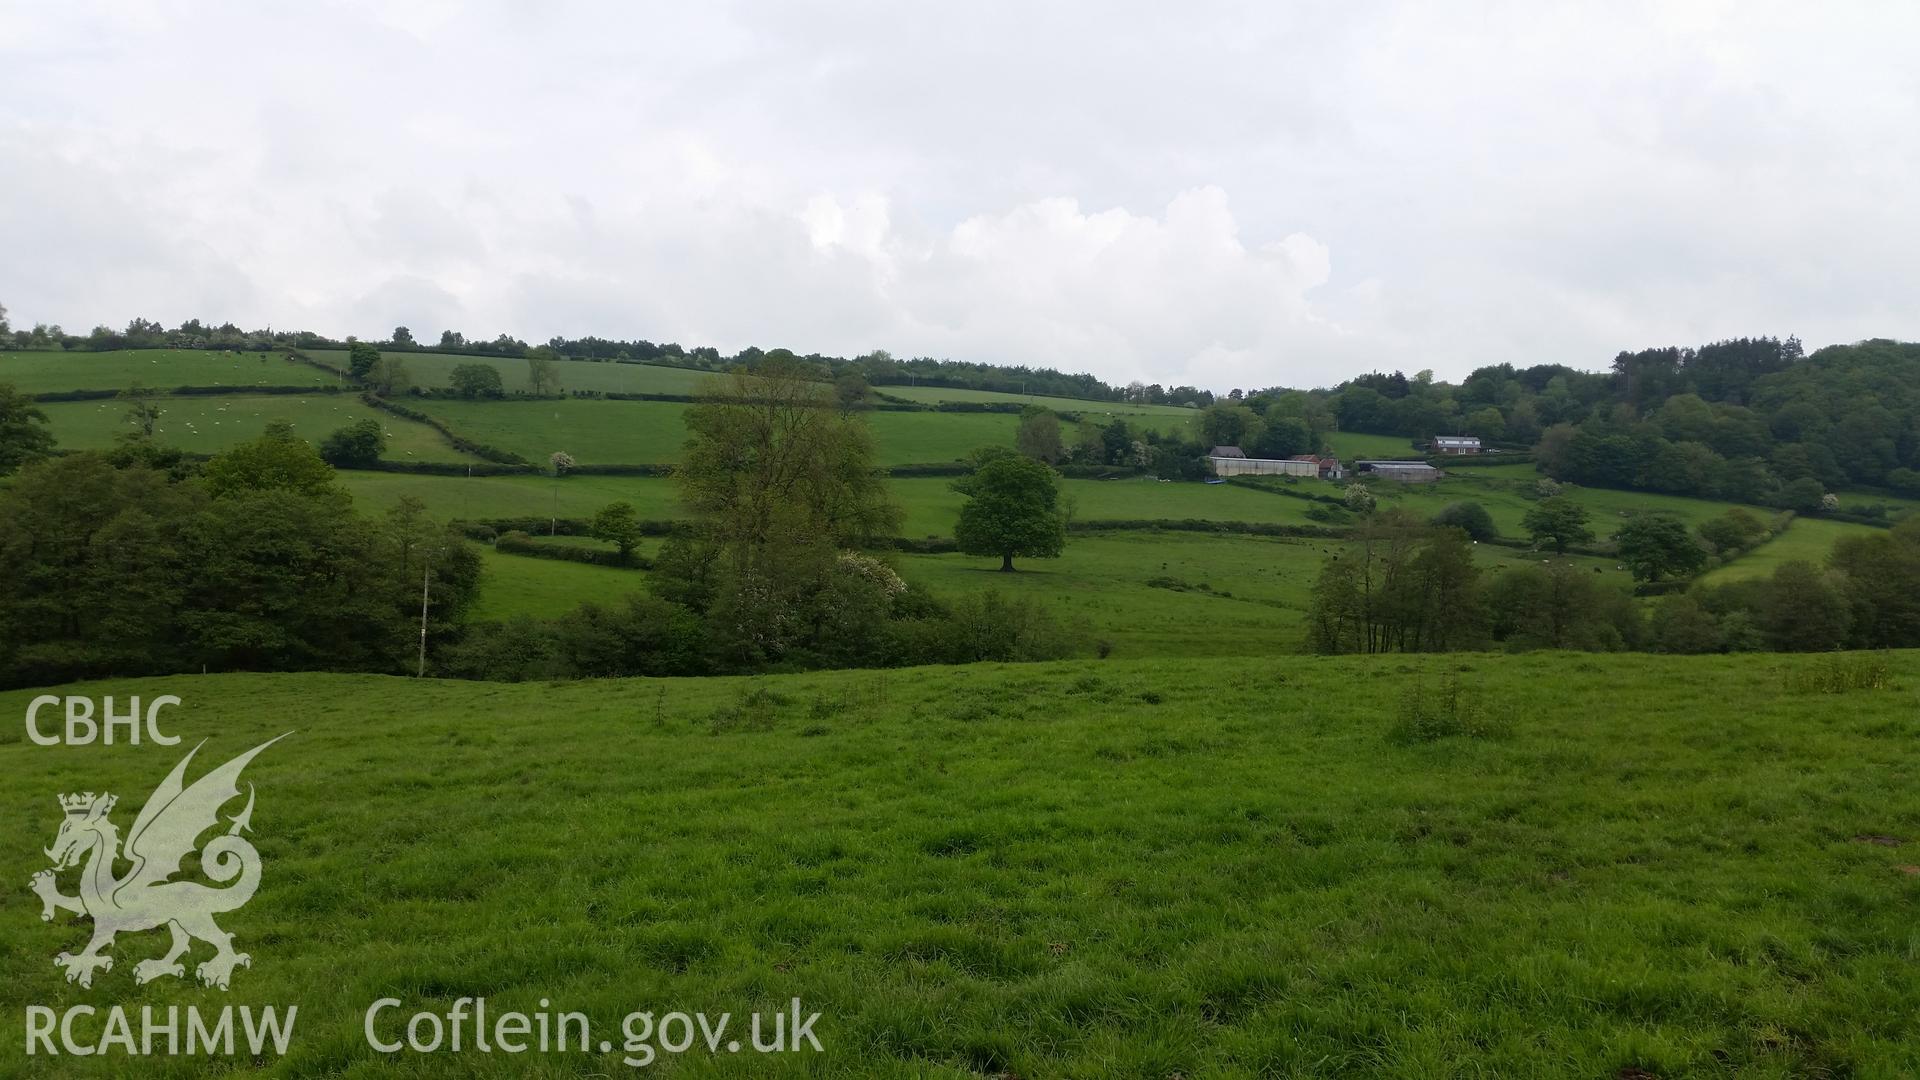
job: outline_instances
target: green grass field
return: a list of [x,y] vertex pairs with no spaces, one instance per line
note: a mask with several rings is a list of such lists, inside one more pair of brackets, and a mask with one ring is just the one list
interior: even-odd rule
[[[1146,477],[1114,480],[1069,479],[1061,481],[1062,493],[1071,503],[1073,520],[1198,520],[1310,525],[1315,523],[1305,516],[1312,503],[1228,484],[1210,485],[1193,482],[1160,482]],[[951,477],[893,478],[888,485],[905,512],[902,536],[950,536],[964,497],[953,490]]]
[[[1427,517],[1454,501],[1473,501],[1486,507],[1503,536],[1524,536],[1521,524],[1526,513],[1538,500],[1532,496],[1535,476],[1485,475],[1494,470],[1471,468],[1450,472],[1444,480],[1433,484],[1401,484],[1382,480],[1371,485],[1382,507],[1400,507]],[[1564,495],[1590,511],[1590,526],[1598,539],[1606,539],[1633,514],[1647,512],[1670,512],[1693,526],[1724,513],[1737,504],[1646,492],[1568,486]],[[1746,507],[1763,520],[1770,519],[1776,511],[1758,507]]]
[[[1148,530],[1074,534],[1059,559],[1019,559],[1017,574],[1000,573],[998,559],[960,554],[883,554],[905,578],[950,599],[988,589],[1041,602],[1086,633],[1088,646],[1105,641],[1115,657],[1226,656],[1272,657],[1301,651],[1311,587],[1328,555],[1350,547],[1345,541],[1310,538],[1275,538]],[[604,600],[644,587],[645,573],[499,554],[487,548],[488,571],[474,619],[500,619],[514,614],[557,615],[589,600]],[[1631,577],[1611,560],[1535,553],[1492,545],[1476,545],[1475,557],[1486,574],[1550,560],[1570,562],[1616,586],[1631,585]],[[586,537],[560,537],[551,542],[611,551],[610,546]],[[657,550],[657,541],[648,541],[641,554]]]
[[[1920,979],[1913,978],[1920,833],[1920,653],[1893,654],[1896,688],[1837,696],[1785,694],[1782,671],[1831,663],[1828,657],[1471,656],[1110,661],[717,679],[490,685],[331,675],[227,675],[87,684],[88,696],[179,694],[168,728],[201,749],[195,773],[290,730],[246,770],[264,875],[254,900],[220,920],[252,958],[225,995],[166,979],[136,988],[133,962],[164,951],[164,934],[125,933],[92,991],[64,982],[51,960],[87,937],[66,915],[42,923],[25,888],[59,822],[55,792],[113,791],[123,829],[185,747],[44,748],[0,728],[0,856],[17,889],[0,937],[11,962],[0,1048],[22,1077],[127,1076],[127,1058],[22,1057],[26,1005],[298,1005],[290,1054],[237,1065],[252,1076],[630,1076],[620,1059],[620,1018],[631,1011],[770,1011],[800,997],[824,1050],[786,1057],[692,1051],[654,1064],[667,1075],[732,1077],[1909,1076],[1920,1072]],[[376,1055],[361,1035],[366,1008],[383,996],[441,1014],[460,996],[485,996],[491,1009],[582,1011],[609,1053]],[[1389,738],[1403,695],[1451,677],[1507,733],[1408,745]],[[145,1058],[139,1076],[207,1076],[193,1061]],[[0,694],[0,713],[20,717],[33,690]]]
[[1335,456],[1349,462],[1357,459],[1372,458],[1394,459],[1399,458],[1416,458],[1420,456],[1414,449],[1410,440],[1402,437],[1352,432],[1334,432],[1327,439]]
[[1701,582],[1711,585],[1770,576],[1783,563],[1800,560],[1824,567],[1834,544],[1846,536],[1871,535],[1881,530],[1869,526],[1803,517],[1796,517],[1785,531],[1736,560],[1703,575]]
[[[317,445],[337,428],[367,418],[378,420],[389,435],[384,456],[390,459],[445,462],[478,461],[455,450],[431,427],[367,407],[355,395],[319,394],[307,397],[286,394],[250,396],[178,396],[159,399],[162,412],[156,430],[156,442],[190,452],[213,453],[261,435],[271,421],[292,423],[295,434]],[[45,403],[40,406],[61,449],[100,449],[110,447],[118,435],[135,430],[126,419],[127,403],[117,400]]]
[[336,386],[337,377],[307,364],[286,360],[284,352],[261,353],[156,349],[96,353],[80,352],[0,352],[0,383],[10,383],[26,394],[98,389],[121,389],[137,384],[161,390],[182,386]]
[[931,403],[954,402],[972,402],[1034,404],[1058,411],[1081,412],[1100,415],[1123,414],[1195,416],[1198,410],[1182,406],[1146,404],[1011,393],[971,389],[922,386],[883,385],[875,388],[879,393],[904,400]]
[[[413,403],[475,441],[511,451],[533,461],[545,461],[553,451],[564,450],[586,464],[653,464],[678,462],[687,434],[684,423],[686,404],[662,402],[572,400],[481,403],[437,400]],[[984,445],[1011,446],[1019,418],[1004,414],[913,412],[876,412],[869,415],[880,465],[951,462]]]
[[559,616],[587,602],[612,603],[629,593],[645,590],[645,575],[639,571],[500,553],[483,546],[484,574],[477,603],[468,616],[474,620],[503,620],[519,614],[545,618]]
[[643,520],[665,520],[683,516],[671,478],[660,477],[572,476],[558,481],[540,476],[449,477],[369,472],[341,472],[338,478],[364,512],[376,513],[396,504],[404,495],[422,499],[431,515],[441,519],[490,519],[524,517],[588,518],[610,503],[623,500],[635,506]]

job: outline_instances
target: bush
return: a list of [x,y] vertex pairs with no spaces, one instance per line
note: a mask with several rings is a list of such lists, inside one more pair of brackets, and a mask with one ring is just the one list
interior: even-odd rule
[[939,618],[916,620],[896,628],[904,639],[901,651],[905,663],[944,663],[961,664],[988,661],[1013,662],[1065,659],[1082,651],[1083,628],[1065,626],[1043,606],[1027,598],[1008,598],[994,590],[963,596]]
[[1784,674],[1784,687],[1788,692],[1837,694],[1861,690],[1883,690],[1892,688],[1891,669],[1884,654],[1858,657],[1834,656],[1819,666],[1789,667]]
[[324,439],[319,448],[320,457],[336,468],[363,468],[378,462],[385,447],[385,434],[379,421],[370,418],[360,420],[336,430]]
[[1498,537],[1498,531],[1489,512],[1479,503],[1463,501],[1447,505],[1430,520],[1436,526],[1460,528],[1472,539],[1477,541],[1490,540]]

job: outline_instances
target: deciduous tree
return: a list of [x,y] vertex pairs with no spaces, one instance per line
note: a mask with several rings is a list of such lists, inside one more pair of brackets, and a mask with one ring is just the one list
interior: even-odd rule
[[1618,552],[1637,580],[1659,581],[1664,577],[1683,577],[1696,573],[1705,563],[1705,552],[1678,517],[1664,513],[1643,513],[1629,520],[1617,534]]
[[623,501],[610,504],[596,514],[590,525],[590,536],[615,545],[622,561],[631,561],[632,554],[642,539],[639,517],[635,507]]
[[47,416],[28,396],[17,392],[12,384],[0,383],[0,476],[10,473],[27,463],[46,456],[54,447],[54,439],[47,426]]
[[1564,553],[1570,545],[1591,542],[1594,534],[1588,525],[1589,513],[1584,507],[1562,496],[1557,496],[1542,500],[1529,510],[1523,519],[1522,526],[1536,546],[1549,545],[1557,552]]
[[1001,557],[1001,571],[1014,571],[1014,557],[1058,557],[1065,545],[1065,516],[1061,507],[1058,475],[1044,463],[1023,456],[1009,455],[992,459],[952,486],[967,497],[955,527],[955,539],[963,553]]
[[488,363],[467,363],[454,366],[449,376],[451,384],[460,397],[467,399],[499,398],[504,396],[503,383],[498,369]]

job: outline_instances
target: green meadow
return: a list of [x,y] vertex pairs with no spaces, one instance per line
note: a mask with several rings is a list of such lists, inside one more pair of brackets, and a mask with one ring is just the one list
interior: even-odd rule
[[1345,461],[1350,462],[1357,459],[1374,458],[1390,459],[1419,457],[1410,440],[1402,437],[1354,432],[1333,432],[1328,439],[1333,454]]
[[[1920,980],[1913,977],[1920,835],[1920,653],[1888,655],[1891,686],[1836,696],[1788,692],[1789,673],[1836,663],[1832,656],[1655,657],[1594,655],[1188,658],[728,678],[499,685],[331,675],[224,675],[88,684],[87,695],[180,695],[169,729],[200,750],[195,773],[289,730],[246,770],[264,872],[257,896],[219,921],[251,959],[224,995],[168,979],[136,987],[133,963],[164,951],[163,933],[123,933],[91,991],[65,982],[51,960],[87,937],[67,915],[43,923],[24,887],[58,826],[58,791],[113,791],[123,828],[185,747],[38,747],[0,728],[0,854],[19,888],[0,936],[12,964],[0,1007],[298,1005],[290,1053],[236,1065],[255,1076],[622,1076],[620,1018],[637,1011],[772,1012],[797,997],[819,1020],[820,1053],[663,1055],[654,1070],[687,1077],[1267,1076],[1898,1077],[1920,1073]],[[580,1011],[610,1052],[376,1054],[361,1033],[368,1005],[388,996],[405,1004],[384,1021],[482,996],[492,1009]],[[1476,734],[1410,741],[1397,721],[1409,697],[1450,687],[1483,717]],[[126,1076],[124,1058],[23,1057],[24,1025],[0,1025],[0,1049],[29,1077]],[[203,1063],[142,1058],[140,1076],[205,1076]],[[20,717],[33,691],[0,693],[0,713]]]
[[617,603],[625,594],[645,590],[645,575],[633,570],[506,554],[485,546],[481,550],[484,568],[478,602],[468,616],[474,620],[501,620],[520,615],[548,618],[559,616],[587,602]]
[[[280,394],[251,396],[168,396],[155,400],[162,412],[156,427],[155,441],[193,453],[212,453],[260,436],[270,422],[290,423],[296,435],[317,445],[339,427],[367,418],[380,422],[388,437],[384,456],[390,459],[442,462],[478,461],[452,448],[434,428],[368,407],[352,394],[318,394],[311,396]],[[37,406],[46,413],[58,446],[64,449],[102,449],[112,446],[116,437],[135,430],[127,419],[128,405],[123,401],[110,399],[98,401],[52,402]]]
[[877,391],[889,397],[928,403],[1009,403],[1038,405],[1058,411],[1068,411],[1098,414],[1184,415],[1190,417],[1197,415],[1199,410],[1183,406],[1068,398],[1036,394],[1023,394],[960,388],[924,386],[900,386],[891,384],[875,387]]
[[21,392],[34,394],[80,390],[121,389],[137,384],[158,390],[183,386],[229,386],[240,390],[256,386],[337,386],[338,377],[310,365],[288,360],[284,351],[266,353],[184,349],[153,349],[104,352],[0,352],[0,383],[11,383]]
[[1822,566],[1837,540],[1850,536],[1871,535],[1879,531],[1870,526],[1801,516],[1794,519],[1787,529],[1739,558],[1703,575],[1700,580],[1709,585],[1769,576],[1783,563],[1800,560]]
[[478,520],[523,517],[588,518],[610,503],[623,500],[635,506],[643,520],[664,520],[683,516],[672,479],[664,477],[573,475],[558,480],[541,476],[439,476],[345,470],[338,479],[366,512],[377,512],[398,503],[401,498],[411,496],[424,502],[429,512],[438,518]]
[[[544,462],[554,451],[565,450],[583,464],[654,464],[678,462],[687,436],[684,423],[685,403],[566,399],[492,402],[437,400],[412,403],[474,441],[513,452],[531,461]],[[875,412],[868,414],[880,465],[953,462],[982,445],[1012,445],[1018,417],[1006,414],[922,412]]]

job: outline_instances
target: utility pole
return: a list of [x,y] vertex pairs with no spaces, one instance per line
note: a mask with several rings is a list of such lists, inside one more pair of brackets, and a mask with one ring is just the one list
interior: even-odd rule
[[429,588],[430,576],[430,557],[423,554],[423,582],[417,677],[424,677],[428,631],[428,616],[430,592]]

